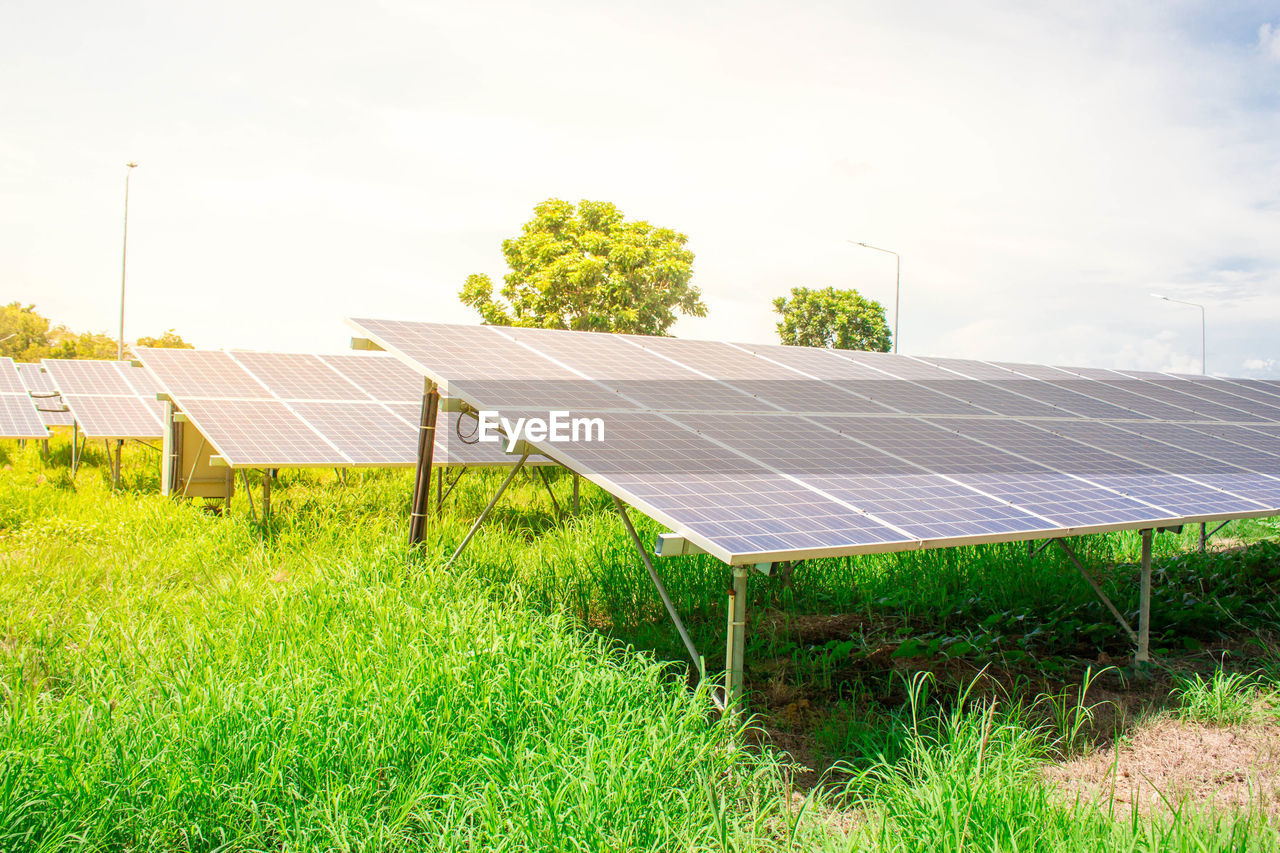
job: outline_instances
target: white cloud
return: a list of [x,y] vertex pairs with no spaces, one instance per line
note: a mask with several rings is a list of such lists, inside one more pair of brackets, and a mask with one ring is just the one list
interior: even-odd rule
[[1265,23],[1258,28],[1258,48],[1264,56],[1273,61],[1280,61],[1280,25]]
[[[771,300],[796,285],[857,287],[893,310],[894,259],[846,243],[862,239],[902,253],[901,335],[904,352],[1074,364],[1199,370],[1199,318],[1193,309],[1152,301],[1150,290],[1208,303],[1210,368],[1278,357],[1280,315],[1280,113],[1256,97],[1278,67],[1258,60],[1251,21],[1236,48],[1183,30],[1166,4],[1099,4],[1085,11],[1031,4],[674,4],[458,4],[437,8],[394,0],[347,17],[308,5],[241,4],[216,17],[178,3],[137,19],[122,61],[112,14],[93,6],[69,20],[39,4],[0,38],[0,74],[31,83],[5,91],[0,139],[0,299],[35,301],[60,320],[85,329],[114,326],[123,163],[138,158],[130,218],[130,329],[155,332],[171,326],[204,346],[335,348],[346,340],[340,318],[351,313],[474,322],[455,296],[468,272],[503,273],[501,247],[546,196],[612,199],[627,213],[687,232],[710,315],[677,323],[677,335],[768,341],[775,337]],[[1280,48],[1278,26],[1258,31],[1258,48]]]

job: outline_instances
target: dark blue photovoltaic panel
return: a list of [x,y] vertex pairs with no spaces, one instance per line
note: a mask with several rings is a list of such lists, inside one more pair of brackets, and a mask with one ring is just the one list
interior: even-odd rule
[[1233,465],[1128,432],[1116,426],[1082,421],[1057,423],[1053,429],[1067,436],[1147,465],[1188,477],[1199,483],[1260,503],[1267,508],[1280,508],[1280,480],[1266,477]]
[[[1280,397],[1266,403],[1232,392],[1222,380],[1208,379],[1189,381],[1155,373],[1132,371],[1118,371],[1131,379],[1144,381],[1142,387],[1158,387],[1173,400],[1172,395],[1177,394],[1190,401],[1187,405],[1200,412],[1211,406],[1219,407],[1212,411],[1218,419],[1228,422],[1280,421]],[[1247,389],[1236,389],[1244,391],[1248,394]]]
[[[1027,460],[965,437],[935,424],[903,419],[864,420],[823,418],[822,422],[884,451],[907,459],[928,469],[1014,505],[1062,527],[1120,524],[1153,516],[1152,508],[1116,492],[1055,471],[1039,463]],[[1162,517],[1170,517],[1170,513],[1158,513]]]
[[1116,455],[1067,438],[1053,431],[1054,422],[1027,423],[1007,420],[934,419],[935,423],[971,438],[992,444],[1011,453],[1037,460],[1048,468],[1090,481],[1152,507],[1157,512],[1149,512],[1149,516],[1162,512],[1183,517],[1195,517],[1216,511],[1251,512],[1262,508],[1259,503],[1226,495],[1222,491],[1153,467],[1124,459]]
[[922,468],[864,446],[806,417],[741,416],[727,419],[711,415],[677,415],[675,419],[714,440],[727,445],[773,469],[798,478],[823,493],[859,508],[875,519],[899,528],[914,538],[929,540],[951,539],[980,533],[997,534],[1040,529],[1045,520]]
[[799,547],[818,550],[887,543],[910,543],[912,538],[876,522],[860,512],[709,441],[663,415],[647,413],[605,414],[606,442],[551,445],[554,458],[593,479],[624,490],[629,500],[660,519],[669,519],[737,554],[769,553]]
[[604,417],[610,437],[602,444],[534,442],[535,446],[729,562],[742,562],[1048,536],[1261,514],[1280,509],[1280,470],[1274,467],[1280,436],[1271,415],[1280,416],[1280,385],[1240,384],[1159,375],[790,347],[503,328],[456,327],[386,321],[352,321],[355,327],[474,406],[527,415],[562,409]]

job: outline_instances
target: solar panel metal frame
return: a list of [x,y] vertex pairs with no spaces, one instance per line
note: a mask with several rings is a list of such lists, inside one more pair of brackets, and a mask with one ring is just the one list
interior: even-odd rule
[[[1150,518],[1105,524],[1094,524],[1075,527],[1047,527],[1020,533],[976,535],[871,543],[863,545],[748,552],[736,552],[720,546],[713,537],[703,535],[661,508],[646,500],[602,470],[575,457],[573,446],[534,441],[529,443],[539,451],[581,474],[662,523],[703,551],[712,554],[727,563],[738,565],[790,559],[801,559],[964,545],[1142,529],[1159,526],[1276,515],[1280,508],[1259,504],[1258,510],[1188,514],[1169,517],[1153,512]],[[456,331],[458,327],[353,319],[346,321],[363,336],[434,382],[438,387],[476,407],[496,408],[493,401],[477,398],[472,391],[473,381],[469,380],[464,369],[461,378],[419,359],[414,354],[427,346],[401,347],[392,342],[392,327],[415,328],[422,332],[443,329]],[[1078,390],[1092,387],[1089,380],[1060,368],[1019,365],[990,365],[994,368],[1007,370],[1015,380],[1029,381],[1029,387],[1035,387],[1036,377],[1015,369],[1033,367],[1062,382],[1061,388],[1079,396],[1081,401],[1094,400],[1106,409],[1116,409],[1118,399],[1138,404],[1144,396],[1112,387],[1105,389],[1099,398]],[[466,334],[473,347],[484,348],[483,329],[493,334],[492,343],[496,349],[508,330],[492,327],[466,327]],[[1197,412],[1171,405],[1151,396],[1151,410],[1187,414],[1186,423],[1204,422],[1225,423],[1216,419],[1199,417]],[[1063,421],[1101,423],[1108,421],[1073,412]],[[1134,426],[1147,422],[1160,423],[1160,419],[1144,413],[1139,409],[1132,410],[1141,418]],[[605,384],[585,374],[578,374],[584,386],[590,383]],[[492,365],[483,369],[470,365],[473,376],[493,370]],[[991,420],[1021,420],[1012,416],[987,416]],[[665,413],[668,419],[679,420],[679,414]],[[574,413],[591,414],[591,410],[579,408]],[[1042,426],[1047,420],[1026,420]],[[536,346],[526,346],[530,353],[537,353]],[[1038,400],[1046,405],[1054,406],[1060,403]],[[1061,401],[1062,394],[1053,392],[1052,396]],[[554,401],[557,407],[564,405],[564,401]],[[1280,484],[1280,467],[1275,480]],[[1137,420],[1124,417],[1115,420]]]
[[39,414],[35,403],[22,379],[16,363],[10,357],[0,357],[0,439],[40,440],[49,438],[47,426]]
[[[168,351],[139,348],[138,359],[147,366],[178,413],[187,418],[216,451],[221,464],[233,469],[298,468],[391,468],[415,466],[421,390],[417,399],[383,399],[358,378],[341,369],[352,359],[398,363],[388,355],[329,355],[248,351],[176,350]],[[402,458],[354,458],[335,441],[331,431],[317,426],[315,415],[306,416],[316,406],[336,408],[354,404],[383,414],[390,422],[403,425],[406,448],[413,449]],[[229,405],[283,408],[302,429],[301,436],[314,444],[329,445],[334,455],[322,458],[317,454],[306,460],[263,452],[256,456],[242,448],[267,443],[253,437],[251,420],[237,426],[245,431],[246,445],[232,444],[233,423],[216,407]],[[458,415],[448,413],[440,422],[437,434],[437,467],[511,467],[519,458],[493,452],[482,458],[454,446],[450,440]],[[314,382],[350,395],[344,399],[309,396],[284,396],[269,380],[252,368],[255,363],[278,376],[301,363],[321,372]],[[200,375],[184,377],[186,385],[180,385],[156,362],[167,358],[200,359],[206,363]],[[232,372],[219,377],[219,363]],[[414,416],[408,418],[407,406],[413,406]],[[225,387],[227,395],[211,393]]]
[[[159,440],[163,435],[162,408],[155,399],[154,379],[151,374],[124,361],[76,359],[43,359],[42,365],[50,376],[82,435],[91,440]],[[107,393],[92,384],[112,376],[121,383],[114,392]],[[132,428],[122,430],[104,427],[113,419]],[[99,372],[98,377],[76,376],[86,370]],[[122,407],[132,411],[123,412]]]
[[74,426],[75,421],[71,412],[62,399],[53,382],[39,362],[20,362],[15,363],[20,379],[25,386],[43,423],[49,428]]

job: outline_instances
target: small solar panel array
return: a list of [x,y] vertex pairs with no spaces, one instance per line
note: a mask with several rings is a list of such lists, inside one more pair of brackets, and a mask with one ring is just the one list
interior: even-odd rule
[[1035,538],[1280,513],[1280,382],[1229,380],[790,347],[517,328],[460,326],[361,319],[349,321],[360,333],[469,404],[514,415],[560,409],[604,418],[607,438],[601,443],[530,441],[534,447],[667,525],[694,546],[733,564]]
[[27,439],[47,439],[49,434],[44,423],[38,413],[27,388],[22,381],[15,363],[10,357],[0,357],[0,438]]
[[46,373],[40,363],[17,363],[19,375],[35,405],[40,418],[45,425],[50,427],[73,426],[74,417],[58,392],[51,377]]
[[158,387],[152,374],[125,361],[46,359],[41,364],[85,437],[91,439],[159,439],[162,435],[163,406],[155,399]]
[[[423,377],[387,355],[321,355],[240,351],[211,351],[138,348],[136,356],[154,376],[160,388],[216,450],[224,464],[233,468],[325,467],[391,467],[416,465]],[[437,425],[436,458],[437,465],[511,465],[515,461],[492,445],[468,445],[456,435],[456,413]]]

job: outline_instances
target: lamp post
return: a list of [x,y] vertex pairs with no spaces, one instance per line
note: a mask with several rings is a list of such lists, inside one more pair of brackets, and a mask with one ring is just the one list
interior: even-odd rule
[[1202,328],[1202,375],[1207,375],[1206,325],[1205,306],[1201,304],[1172,298],[1163,295],[1152,293],[1152,297],[1166,301],[1190,306],[1198,308],[1201,312]]
[[120,327],[118,343],[118,360],[123,360],[124,327],[125,315],[125,289],[127,254],[127,227],[128,213],[129,181],[132,170],[138,166],[137,162],[131,161],[126,164],[127,168],[125,187],[124,212],[124,220],[122,254],[121,294],[120,305]]
[[898,353],[898,325],[900,297],[900,255],[896,252],[871,245],[867,243],[850,240],[846,241],[856,245],[893,255],[895,256],[896,265],[895,284],[894,318],[893,339],[893,352]]

